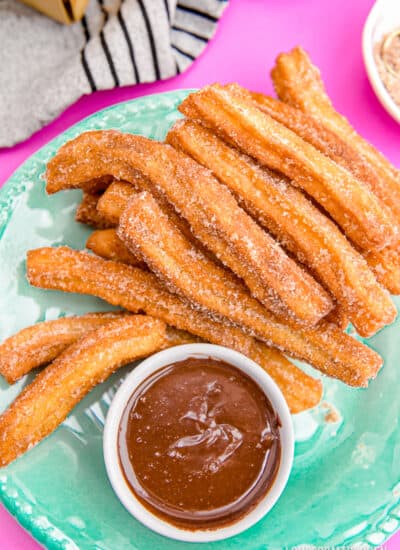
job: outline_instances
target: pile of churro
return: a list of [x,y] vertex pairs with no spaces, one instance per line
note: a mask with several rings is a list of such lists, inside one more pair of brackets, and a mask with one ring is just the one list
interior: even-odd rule
[[189,95],[178,108],[185,117],[174,124],[163,142],[112,130],[93,131],[82,134],[60,148],[46,169],[46,189],[49,194],[80,187],[84,194],[75,219],[94,228],[83,252],[65,247],[32,249],[27,255],[27,276],[30,283],[38,288],[93,295],[123,309],[119,312],[90,314],[41,323],[25,329],[0,345],[0,372],[10,384],[37,367],[47,365],[0,418],[0,463],[5,465],[57,428],[78,401],[120,366],[165,347],[189,342],[204,341],[233,348],[259,363],[279,385],[293,414],[316,406],[322,397],[322,383],[289,361],[290,357],[306,362],[326,375],[355,387],[366,387],[382,366],[381,356],[345,331],[350,322],[361,337],[370,337],[396,318],[396,309],[389,294],[400,294],[400,173],[352,128],[347,120],[335,111],[316,68],[301,47],[278,57],[271,75],[279,100],[235,85],[211,85]]

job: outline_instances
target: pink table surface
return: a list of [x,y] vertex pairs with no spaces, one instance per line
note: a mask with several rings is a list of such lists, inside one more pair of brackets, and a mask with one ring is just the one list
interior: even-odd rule
[[[232,0],[220,23],[216,36],[204,53],[185,74],[163,82],[96,93],[82,98],[63,113],[60,117],[26,141],[12,148],[0,150],[0,186],[4,183],[11,174],[25,159],[55,136],[86,116],[111,104],[149,94],[182,88],[198,87],[216,81],[224,82],[235,81],[252,89],[269,93],[273,90],[268,74],[278,52],[285,51],[298,44],[306,48],[315,62],[321,69],[328,91],[339,111],[343,112],[360,132],[389,157],[396,165],[400,167],[400,126],[393,121],[380,106],[367,80],[362,61],[361,50],[361,35],[363,24],[374,0],[335,0],[330,2],[318,0]],[[39,547],[5,510],[0,509],[0,549],[5,550],[33,550]],[[385,544],[385,550],[395,550],[400,548],[400,531]]]

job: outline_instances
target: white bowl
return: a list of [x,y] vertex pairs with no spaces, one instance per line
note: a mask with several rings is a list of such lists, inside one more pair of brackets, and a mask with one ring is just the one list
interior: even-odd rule
[[377,0],[371,10],[368,16],[363,29],[362,42],[363,59],[370,83],[377,97],[384,108],[399,124],[400,122],[400,108],[392,98],[382,82],[375,62],[373,50],[376,43],[380,42],[383,37],[396,29],[400,28],[400,0]]
[[[103,447],[105,463],[108,476],[115,493],[128,512],[153,531],[170,538],[188,542],[207,542],[219,540],[233,536],[247,529],[264,517],[277,501],[285,487],[292,467],[294,448],[293,427],[289,410],[281,391],[269,375],[257,364],[243,355],[227,348],[209,344],[189,344],[171,348],[160,352],[146,359],[131,372],[121,385],[114,398],[108,413],[104,432]],[[230,525],[219,528],[190,530],[182,529],[173,525],[151,513],[136,497],[128,485],[121,469],[118,453],[118,435],[121,418],[131,396],[137,387],[152,374],[167,365],[187,359],[189,357],[210,357],[222,360],[238,368],[252,378],[263,390],[278,414],[282,425],[280,429],[281,443],[281,456],[280,465],[274,481],[266,495],[249,513]]]

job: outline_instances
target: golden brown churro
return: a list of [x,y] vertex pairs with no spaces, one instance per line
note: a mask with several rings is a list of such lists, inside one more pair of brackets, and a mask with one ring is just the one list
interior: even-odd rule
[[70,345],[88,332],[119,318],[124,314],[120,312],[105,312],[103,313],[90,313],[80,316],[63,317],[59,319],[41,322],[23,329],[0,344],[0,374],[11,384],[15,382],[33,369],[48,363],[54,359]]
[[110,225],[114,227],[118,225],[120,217],[128,199],[136,192],[135,188],[131,183],[114,181],[103,194],[100,198],[97,204],[97,211],[107,220]]
[[[118,305],[133,312],[142,311],[159,318],[177,328],[187,331],[213,343],[222,344],[242,352],[235,342],[244,334],[238,329],[192,308],[182,299],[168,292],[153,274],[134,267],[111,261],[106,261],[83,252],[74,251],[66,247],[38,249],[28,252],[27,261],[28,280],[32,285],[44,288],[95,295],[114,305]],[[278,321],[271,316],[269,321],[265,318],[255,320],[254,331],[267,345],[271,345],[295,357],[308,362],[326,374],[340,379],[350,385],[359,386],[367,385],[368,379],[374,377],[382,364],[382,359],[372,350],[338,329],[335,325],[323,322],[318,327],[311,329],[295,329]]]
[[182,150],[213,172],[216,177],[230,188],[244,208],[263,226],[267,229],[302,263],[306,264],[336,299],[361,336],[369,336],[387,324],[393,321],[396,315],[396,310],[387,293],[377,282],[365,261],[338,229],[336,225],[309,201],[300,190],[293,187],[288,180],[267,169],[263,169],[241,153],[226,144],[204,127],[192,121],[184,120],[176,123],[167,135],[167,142]]
[[97,206],[99,199],[100,195],[84,192],[82,200],[78,207],[76,211],[75,220],[79,222],[93,227],[99,229],[104,229],[108,228],[112,226],[107,219],[102,216],[97,210]]
[[155,351],[161,347],[165,340],[165,324],[160,320],[141,315],[126,315],[121,318],[112,321],[88,334],[69,347],[25,388],[8,409],[0,417],[0,465],[5,466],[55,430],[78,402],[82,400],[93,387],[102,382],[121,366]]
[[[120,170],[123,163],[149,178],[191,225],[192,232],[245,282],[255,297],[276,313],[287,316],[291,314],[308,325],[314,324],[331,310],[333,304],[326,292],[312,278],[309,274],[286,255],[278,244],[253,221],[238,205],[232,194],[205,169],[188,157],[169,146],[138,136],[123,134],[113,131],[84,133],[68,145],[68,177],[75,181],[87,179],[87,168],[90,172],[95,161],[82,164],[79,160],[82,151],[86,151],[85,156],[98,153],[101,158],[101,173]],[[63,147],[49,164],[47,175],[49,186],[62,172],[66,181],[65,151]],[[205,232],[213,234],[217,239],[204,241]],[[73,157],[74,142],[77,147],[77,160],[74,168]],[[218,250],[214,245],[218,239]],[[229,261],[233,255],[235,262]]]
[[90,249],[97,255],[103,258],[122,262],[134,266],[138,266],[144,269],[145,265],[137,255],[135,255],[128,249],[117,235],[115,229],[96,230],[90,235],[86,243],[86,248]]
[[390,213],[367,187],[346,170],[332,161],[290,130],[256,107],[251,99],[245,100],[229,89],[218,85],[213,85],[189,95],[178,109],[188,117],[202,123],[255,159],[263,165],[283,173],[315,199],[343,229],[349,238],[362,249],[379,249],[395,241],[397,237],[397,228]]

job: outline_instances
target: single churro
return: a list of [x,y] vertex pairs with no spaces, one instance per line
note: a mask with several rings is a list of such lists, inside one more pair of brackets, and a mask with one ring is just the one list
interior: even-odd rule
[[160,320],[141,315],[125,315],[108,323],[104,326],[92,331],[70,346],[28,385],[5,412],[0,417],[0,465],[5,466],[54,431],[67,416],[76,404],[80,401],[98,384],[102,382],[121,366],[161,348],[165,340],[165,324]]
[[98,328],[111,321],[120,318],[123,313],[117,312],[105,312],[103,313],[89,313],[85,315],[66,317],[54,320],[44,321],[23,329],[0,344],[0,374],[11,384],[15,382],[33,369],[48,363],[54,359],[70,345],[91,330]]

